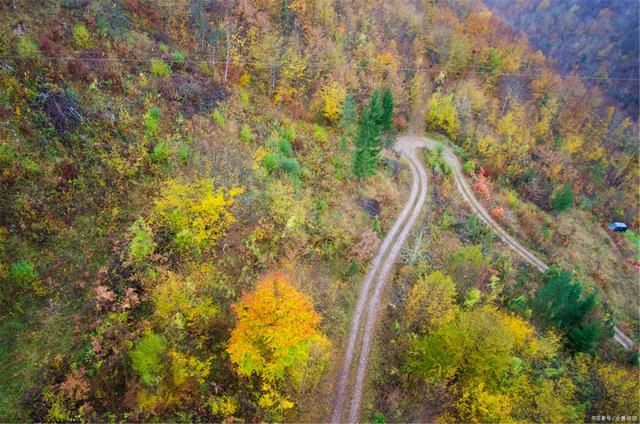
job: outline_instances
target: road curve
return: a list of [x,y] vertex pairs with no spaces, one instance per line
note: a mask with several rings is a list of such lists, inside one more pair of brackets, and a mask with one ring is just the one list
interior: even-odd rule
[[[349,332],[346,349],[334,394],[333,407],[330,423],[343,423],[348,400],[348,423],[358,422],[368,364],[381,296],[399,253],[406,242],[410,232],[418,217],[426,200],[427,176],[422,160],[417,157],[416,148],[425,147],[430,149],[441,148],[443,157],[452,170],[458,191],[480,219],[492,228],[504,243],[542,273],[550,267],[507,233],[491,216],[486,209],[477,199],[464,177],[461,164],[454,152],[447,146],[432,139],[411,135],[398,138],[394,149],[408,159],[413,180],[410,196],[398,218],[384,240],[374,258],[361,289]],[[635,349],[635,343],[616,326],[614,326],[614,340],[628,350]],[[358,341],[360,340],[354,384],[349,385],[349,379],[352,374]],[[362,319],[366,311],[366,319]]]
[[[506,244],[526,261],[541,272],[547,271],[550,267],[507,233],[491,216],[483,205],[478,201],[465,178],[460,161],[451,148],[432,139],[415,136],[408,136],[402,138],[410,138],[408,142],[420,147],[425,147],[431,149],[441,146],[442,154],[446,162],[452,169],[458,191],[476,214],[488,225],[492,228],[505,244]],[[633,350],[636,345],[619,327],[613,326],[614,340],[625,349],[629,350]]]
[[[337,383],[334,389],[334,397],[330,422],[335,423],[343,422],[346,401],[351,400],[350,410],[353,410],[354,397],[347,394],[352,367],[356,353],[356,348],[363,332],[363,317],[366,308],[367,322],[364,331],[372,332],[375,321],[372,309],[377,307],[378,301],[373,304],[371,294],[373,281],[376,281],[376,293],[380,292],[382,288],[379,279],[379,273],[381,266],[385,264],[385,269],[393,265],[394,258],[389,266],[390,253],[395,251],[395,257],[402,246],[408,232],[407,225],[411,226],[421,209],[426,199],[426,174],[421,162],[415,159],[415,146],[409,152],[409,166],[412,176],[412,186],[409,198],[395,223],[383,241],[372,261],[370,268],[362,285],[347,340],[347,345]],[[371,341],[367,346],[361,342],[359,348],[360,360],[368,361]],[[400,153],[407,154],[405,150],[397,148]],[[361,399],[356,399],[358,405]],[[360,388],[360,397],[363,392]]]

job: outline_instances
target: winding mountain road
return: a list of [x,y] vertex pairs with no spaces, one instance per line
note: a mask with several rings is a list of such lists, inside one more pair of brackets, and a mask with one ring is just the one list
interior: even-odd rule
[[[394,149],[407,159],[412,176],[412,186],[410,195],[398,218],[382,243],[372,262],[360,291],[349,333],[341,368],[335,388],[330,423],[345,422],[358,423],[365,381],[382,294],[400,252],[407,240],[411,230],[421,212],[427,197],[427,175],[422,161],[416,154],[416,148],[424,148],[433,149],[441,145],[443,157],[452,170],[458,191],[480,219],[492,228],[504,243],[542,273],[550,267],[507,233],[491,216],[483,205],[478,201],[464,177],[460,161],[449,147],[432,139],[411,135],[398,138]],[[614,330],[614,339],[627,350],[633,349],[636,344],[616,326]]]

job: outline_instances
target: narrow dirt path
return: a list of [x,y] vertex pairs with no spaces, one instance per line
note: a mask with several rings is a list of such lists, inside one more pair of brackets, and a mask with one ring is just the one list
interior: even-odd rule
[[[371,345],[371,336],[375,322],[375,310],[379,301],[378,297],[383,285],[380,281],[379,272],[382,265],[386,269],[391,267],[409,232],[426,199],[426,174],[420,161],[415,159],[415,146],[409,152],[409,167],[412,174],[412,187],[410,196],[394,225],[385,238],[372,262],[361,289],[348,336],[347,345],[337,383],[334,389],[334,396],[331,419],[332,423],[342,422],[346,414],[346,401],[350,401],[349,407],[352,411],[354,401],[359,405],[363,388],[359,389],[360,397],[356,400],[353,395],[353,390],[348,394],[346,389],[353,389],[349,384],[355,357],[359,357],[359,365],[365,360],[364,371],[368,361]],[[369,335],[367,344],[360,341],[364,333]],[[372,298],[372,284],[376,280],[375,291]],[[406,155],[407,151],[397,148],[399,152]],[[367,321],[362,322],[366,310]],[[350,412],[350,421],[357,421],[352,418]]]
[[[394,149],[408,160],[413,179],[411,193],[401,213],[381,245],[373,260],[360,292],[347,341],[347,346],[335,390],[330,423],[342,423],[348,409],[347,422],[352,423],[359,422],[359,417],[368,365],[380,303],[384,288],[399,254],[407,240],[411,230],[425,203],[427,192],[427,176],[422,160],[416,156],[416,149],[422,147],[433,149],[441,145],[444,159],[452,169],[458,191],[480,219],[492,228],[502,241],[529,263],[541,272],[547,271],[550,267],[507,233],[491,216],[484,206],[477,200],[464,176],[460,161],[449,147],[432,139],[416,136],[404,136],[398,138]],[[614,330],[614,340],[630,351],[636,344],[616,326]],[[353,374],[354,381],[350,383]]]

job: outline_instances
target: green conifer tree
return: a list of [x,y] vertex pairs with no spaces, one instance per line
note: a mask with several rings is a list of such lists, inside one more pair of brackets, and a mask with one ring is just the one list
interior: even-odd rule
[[346,97],[343,104],[342,112],[339,124],[339,127],[347,133],[351,133],[353,129],[357,122],[357,108],[355,96],[353,94],[349,93]]
[[388,131],[392,129],[393,125],[393,114],[394,104],[393,95],[390,89],[386,88],[383,92],[382,97],[382,128],[384,131]]

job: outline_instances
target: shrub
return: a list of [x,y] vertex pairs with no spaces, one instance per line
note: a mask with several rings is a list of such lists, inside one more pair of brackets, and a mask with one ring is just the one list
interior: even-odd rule
[[156,76],[163,78],[167,77],[171,75],[171,69],[169,65],[161,59],[153,58],[155,59],[151,59],[151,73]]
[[425,155],[425,161],[428,166],[434,174],[441,174],[447,176],[451,175],[451,169],[445,161],[441,153],[442,148],[434,150],[428,150]]
[[156,107],[151,107],[147,112],[144,117],[145,128],[148,135],[153,136],[157,134],[159,125],[160,117],[160,110]]
[[252,141],[253,139],[253,135],[251,129],[248,124],[244,123],[242,127],[240,133],[240,139],[245,142],[248,143]]
[[242,90],[240,93],[240,97],[242,105],[245,107],[249,107],[250,105],[250,97],[249,93],[245,90]]
[[466,161],[463,166],[463,170],[466,174],[471,175],[475,172],[475,162],[471,161]]
[[[9,280],[13,285],[22,290],[25,290],[39,296],[46,294],[46,287],[41,282],[33,264],[29,260],[22,259],[12,264],[9,270]],[[0,292],[0,299],[5,295]]]
[[41,53],[39,48],[35,42],[31,38],[26,35],[19,37],[17,44],[17,52],[20,56],[29,57],[40,57]]
[[271,152],[270,152],[265,155],[263,159],[262,164],[265,169],[269,174],[273,172],[276,168],[278,164],[278,158],[276,154]]
[[346,89],[335,81],[331,81],[321,88],[320,94],[324,105],[322,112],[329,123],[335,124],[341,115],[345,98],[347,94]]
[[130,256],[136,264],[141,264],[154,252],[156,245],[153,239],[153,233],[150,227],[148,226],[143,218],[138,218],[132,225],[129,230],[131,235],[131,241],[128,250]]
[[182,63],[186,60],[186,56],[183,52],[179,51],[174,51],[171,55],[171,57],[172,61],[180,63]]
[[191,157],[191,150],[188,144],[185,143],[181,143],[178,149],[177,153],[181,163],[186,165]]
[[491,216],[499,222],[500,222],[504,221],[505,213],[503,208],[499,206],[494,208],[490,211]]
[[22,259],[12,264],[9,274],[11,281],[19,287],[26,288],[31,286],[38,281],[38,275],[35,269],[33,264],[27,260]]
[[458,112],[453,100],[453,95],[444,96],[440,92],[436,92],[432,96],[428,104],[428,111],[426,116],[426,120],[428,128],[444,132],[453,139],[455,140],[459,126]]
[[72,32],[74,42],[78,47],[82,48],[86,48],[91,47],[92,43],[90,34],[87,28],[84,24],[81,23],[74,25]]
[[235,222],[234,216],[229,212],[229,208],[234,204],[235,198],[244,191],[240,188],[232,188],[228,190],[216,189],[211,180],[202,179],[190,184],[184,184],[171,180],[165,184],[161,191],[160,197],[156,200],[151,216],[151,223],[156,227],[168,233],[173,243],[180,251],[197,253],[204,249],[212,247],[225,233],[228,227]]
[[298,161],[294,158],[284,158],[280,160],[279,167],[286,173],[294,177],[299,177],[301,173],[301,169]]
[[172,153],[171,148],[168,143],[164,141],[161,141],[155,145],[152,151],[151,156],[152,160],[156,163],[164,163],[168,161]]
[[289,141],[283,139],[278,142],[278,149],[280,153],[287,157],[291,157],[293,153],[291,145]]
[[320,125],[314,124],[312,127],[312,137],[317,141],[321,143],[325,143],[328,139],[328,135],[326,129]]
[[554,210],[558,212],[562,212],[572,207],[573,206],[574,196],[573,190],[571,184],[566,183],[552,195],[550,199],[550,203]]
[[130,352],[130,356],[133,369],[138,373],[143,383],[150,386],[158,383],[165,365],[162,357],[168,348],[165,340],[162,336],[149,331],[139,340],[134,349]]
[[226,121],[224,117],[217,107],[213,112],[212,114],[212,118],[217,127],[222,128],[226,125]]

